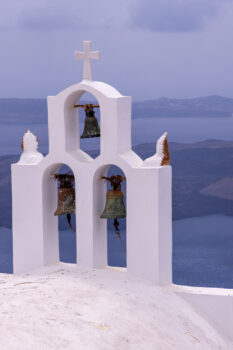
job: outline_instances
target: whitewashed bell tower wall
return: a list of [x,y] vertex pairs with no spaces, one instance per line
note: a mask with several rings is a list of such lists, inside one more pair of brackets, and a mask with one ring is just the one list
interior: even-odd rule
[[[71,168],[75,177],[76,191],[76,221],[77,265],[86,268],[107,268],[107,220],[100,218],[106,198],[106,184],[100,179],[101,175],[106,175],[110,165],[115,165],[122,169],[126,177],[127,201],[126,235],[127,239],[127,273],[151,280],[158,285],[166,285],[172,283],[172,228],[171,205],[171,166],[149,165],[131,150],[131,97],[122,96],[116,89],[104,83],[86,79],[78,84],[72,85],[56,96],[49,96],[47,100],[48,105],[49,149],[48,155],[32,162],[22,161],[12,165],[13,247],[13,265],[15,274],[25,272],[51,264],[55,264],[59,261],[58,218],[54,215],[57,205],[57,184],[50,176],[59,170],[60,166],[65,164]],[[101,131],[100,146],[100,154],[95,160],[80,149],[78,109],[73,108],[84,92],[89,92],[97,99],[100,106],[100,127]]]

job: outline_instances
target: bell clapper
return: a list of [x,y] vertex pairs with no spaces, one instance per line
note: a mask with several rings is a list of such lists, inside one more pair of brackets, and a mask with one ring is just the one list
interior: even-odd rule
[[118,237],[118,238],[122,239],[121,238],[119,227],[119,220],[118,222],[117,218],[115,218],[113,224],[113,225],[115,229],[115,233]]
[[119,238],[121,242],[122,248],[125,249],[125,246],[122,239],[119,228],[119,222],[116,217],[115,219],[114,217],[114,220],[113,225],[115,229],[115,234],[118,236],[114,238]]
[[118,218],[115,218],[113,224],[113,225],[115,229],[115,233],[120,239],[121,237],[119,227],[119,223],[117,219]]
[[73,227],[71,221],[71,214],[67,214],[67,221],[70,228],[75,234],[76,232]]

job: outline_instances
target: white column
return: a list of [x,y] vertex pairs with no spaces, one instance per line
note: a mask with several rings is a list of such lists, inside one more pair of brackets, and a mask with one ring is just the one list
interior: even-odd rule
[[143,168],[133,169],[131,173],[127,176],[127,264],[128,272],[143,278],[151,280],[157,285],[167,285],[172,283],[172,238],[171,215],[171,168],[168,166],[159,168]]
[[43,266],[43,230],[42,207],[42,193],[40,179],[37,172],[38,168],[36,165],[26,165],[12,164],[12,211],[13,233],[13,269],[15,274],[26,272]]
[[65,149],[66,144],[65,143],[65,124],[64,111],[63,100],[58,98],[57,96],[48,96],[47,98],[48,110],[48,123],[49,145],[49,153],[56,153],[58,154],[62,152],[63,153]]
[[131,97],[121,97],[117,98],[110,98],[106,99],[104,104],[101,105],[101,111],[100,109],[101,117],[101,152],[108,156],[110,155],[114,157],[115,154],[130,151],[131,147]]

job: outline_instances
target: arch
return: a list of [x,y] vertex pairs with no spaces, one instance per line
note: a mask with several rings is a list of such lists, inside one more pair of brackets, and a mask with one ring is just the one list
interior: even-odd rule
[[[80,148],[79,127],[79,119],[77,116],[77,108],[73,108],[78,102],[82,95],[86,92],[92,94],[100,106],[100,127],[101,131],[100,146],[100,153],[121,152],[125,152],[131,150],[131,98],[123,96],[115,89],[105,84],[97,82],[84,82],[74,85],[55,96],[48,97],[49,127],[49,150],[53,153],[70,153],[81,154]],[[80,156],[80,161],[87,162],[85,157]],[[91,156],[87,161],[92,161]]]
[[103,82],[97,81],[84,81],[86,82],[81,82],[77,84],[74,84],[65,89],[55,96],[60,97],[62,97],[62,99],[66,100],[73,92],[78,91],[86,91],[90,93],[95,96],[96,99],[105,98],[103,97],[110,98],[115,97],[120,97],[122,96],[119,91],[110,85]]
[[[126,191],[127,189],[127,175],[119,164],[110,163],[100,166],[95,172],[93,178],[93,242],[94,266],[99,267],[106,267],[108,264],[108,234],[107,219],[101,219],[100,216],[104,210],[106,198],[107,186],[104,180],[100,180],[101,176],[107,176],[109,170],[111,166],[115,166],[120,169],[126,178]],[[126,210],[127,212],[127,195],[126,193],[125,202]],[[126,262],[127,260],[127,242],[125,247],[126,251]],[[127,220],[128,220],[126,215],[126,233],[127,231]]]
[[[101,114],[101,110],[102,106],[105,102],[105,100],[113,96],[116,97],[121,97],[120,93],[115,89],[109,85],[103,83],[97,82],[90,82],[88,83],[82,83],[74,85],[60,93],[57,97],[62,97],[63,101],[65,129],[65,147],[66,151],[70,151],[80,149],[80,141],[79,137],[80,133],[79,126],[79,116],[78,109],[74,109],[73,106],[78,103],[84,93],[91,93],[98,102],[100,106],[100,121],[102,121]],[[100,129],[102,125],[100,122]]]
[[42,210],[43,222],[43,244],[44,260],[44,264],[47,265],[53,264],[59,262],[60,259],[59,254],[59,242],[58,221],[58,217],[53,215],[57,207],[58,200],[57,181],[51,178],[51,175],[58,172],[60,168],[64,165],[70,168],[73,173],[75,177],[75,184],[77,180],[76,175],[72,169],[69,164],[60,163],[56,163],[47,167],[44,171],[42,177],[42,200],[43,206]]

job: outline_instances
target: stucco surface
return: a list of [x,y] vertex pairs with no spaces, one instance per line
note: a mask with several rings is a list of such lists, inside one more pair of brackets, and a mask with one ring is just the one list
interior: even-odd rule
[[100,270],[77,269],[77,267],[59,263],[56,267],[48,267],[40,271],[18,276],[0,275],[0,296],[1,304],[0,327],[0,348],[11,350],[19,349],[28,350],[73,350],[80,349],[84,350],[125,349],[170,350],[170,349],[187,350],[198,349],[203,350],[232,349],[231,344],[226,342],[189,304],[166,287],[157,287],[150,282],[129,276],[125,272],[106,269]]

